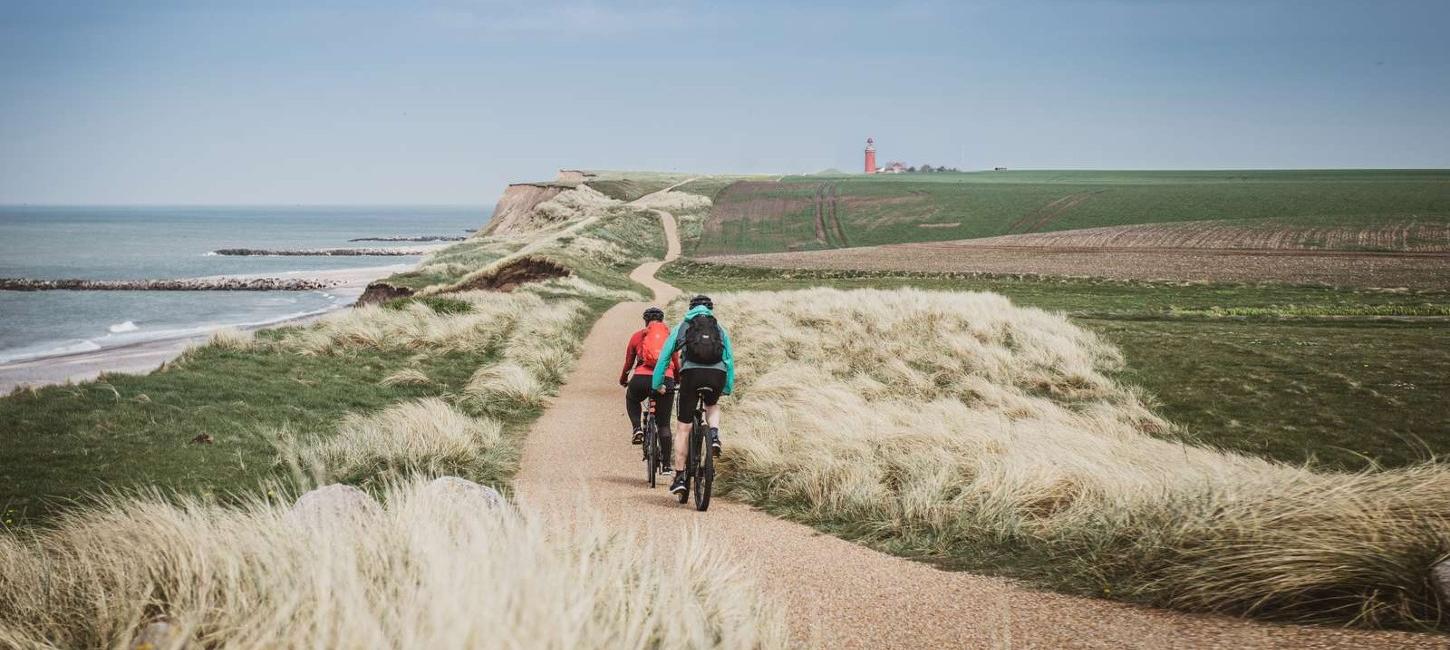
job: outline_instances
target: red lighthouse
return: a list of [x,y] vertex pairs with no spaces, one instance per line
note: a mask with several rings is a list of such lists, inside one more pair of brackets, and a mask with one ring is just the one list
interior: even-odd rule
[[865,150],[865,174],[876,174],[876,154],[873,138],[868,137]]

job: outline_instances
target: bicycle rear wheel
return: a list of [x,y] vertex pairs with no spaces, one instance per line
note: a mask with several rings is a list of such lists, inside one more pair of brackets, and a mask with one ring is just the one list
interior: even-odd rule
[[658,432],[651,413],[651,420],[645,425],[645,461],[647,477],[647,483],[650,488],[656,487],[659,458]]
[[713,455],[708,449],[703,426],[701,430],[699,447],[702,452],[700,456],[699,468],[696,474],[696,481],[694,493],[696,511],[706,511],[709,507],[714,474]]
[[696,480],[696,470],[699,464],[700,452],[698,441],[699,420],[697,420],[692,424],[687,441],[688,447],[686,463],[686,468],[677,468],[677,471],[683,471],[685,475],[685,485],[686,489],[678,494],[678,503],[683,504],[689,500],[690,488],[699,486]]

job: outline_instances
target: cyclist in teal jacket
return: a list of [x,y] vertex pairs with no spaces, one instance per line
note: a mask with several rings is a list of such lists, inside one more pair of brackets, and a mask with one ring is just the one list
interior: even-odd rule
[[[690,302],[690,308],[681,323],[677,325],[659,353],[659,360],[670,360],[678,349],[681,353],[677,391],[678,397],[677,420],[683,424],[686,432],[692,422],[698,399],[705,404],[705,416],[712,453],[718,455],[721,449],[719,396],[732,394],[734,381],[734,365],[732,345],[724,327],[715,320],[712,300],[706,296],[697,295]],[[696,325],[702,331],[709,329],[707,324],[713,322],[718,330],[718,343],[723,346],[718,359],[692,359],[692,350],[686,344],[692,321],[702,316],[707,318]],[[669,363],[657,363],[653,373],[651,387],[657,393],[663,385]],[[687,444],[675,444],[674,449],[674,468],[686,467]],[[685,490],[685,475],[681,471],[676,476],[670,491],[676,493]],[[702,395],[698,392],[700,388],[712,389]]]

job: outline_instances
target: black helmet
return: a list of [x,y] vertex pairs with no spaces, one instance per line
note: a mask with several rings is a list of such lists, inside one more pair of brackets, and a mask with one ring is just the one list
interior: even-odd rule
[[664,313],[661,308],[652,306],[644,311],[643,318],[645,322],[658,321],[664,321]]
[[690,309],[702,305],[706,306],[709,309],[713,310],[713,301],[707,296],[701,294],[693,297],[690,301]]

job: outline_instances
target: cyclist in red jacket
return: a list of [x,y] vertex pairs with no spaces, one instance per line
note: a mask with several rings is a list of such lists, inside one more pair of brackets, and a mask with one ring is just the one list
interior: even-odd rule
[[[641,423],[643,401],[651,396],[652,377],[662,348],[671,335],[671,329],[663,323],[664,313],[659,307],[650,307],[643,314],[645,326],[633,334],[626,348],[625,361],[619,380],[620,385],[626,387],[626,410],[633,427],[632,443],[638,445],[643,443],[644,435]],[[677,352],[672,354],[664,373],[667,380],[663,386],[667,390],[662,394],[655,395],[656,420],[663,456],[662,474],[672,474],[670,449],[672,437],[670,416],[674,400],[673,385],[679,370],[679,356]]]

